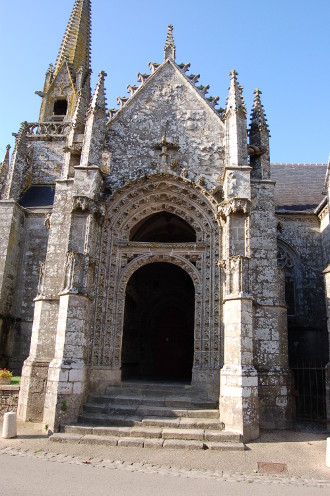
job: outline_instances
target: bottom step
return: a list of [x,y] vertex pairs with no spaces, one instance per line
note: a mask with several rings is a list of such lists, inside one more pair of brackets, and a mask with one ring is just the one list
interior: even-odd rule
[[48,439],[52,442],[73,443],[109,446],[115,446],[147,448],[161,448],[184,449],[193,450],[202,449],[206,450],[206,449],[226,451],[241,451],[246,449],[245,445],[240,442],[222,442],[191,440],[154,438],[140,437],[130,437],[87,434],[55,433]]

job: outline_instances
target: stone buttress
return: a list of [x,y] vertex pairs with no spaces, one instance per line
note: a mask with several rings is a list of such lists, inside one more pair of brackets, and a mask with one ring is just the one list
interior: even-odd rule
[[250,276],[250,225],[251,203],[251,184],[250,180],[251,168],[248,164],[246,133],[246,111],[241,88],[237,81],[237,73],[232,70],[227,106],[224,117],[226,128],[226,165],[224,175],[224,200],[220,206],[219,213],[223,223],[223,247],[224,259],[220,262],[225,273],[225,291],[223,307],[224,333],[224,364],[220,372],[220,400],[219,404],[221,421],[226,425],[226,429],[240,432],[245,440],[251,440],[259,437],[258,382],[258,378],[254,363],[253,349],[254,345],[253,304]]
[[[100,191],[98,169],[84,175],[91,184],[84,189],[84,201],[79,188],[79,176],[82,172],[75,173],[74,167],[80,163],[86,110],[90,99],[90,0],[76,0],[55,67],[51,66],[46,75],[44,91],[37,93],[43,98],[37,132],[42,134],[44,128],[50,124],[65,129],[66,145],[63,149],[61,173],[56,179],[55,197],[51,216],[48,220],[49,233],[46,257],[41,269],[38,293],[35,304],[30,353],[23,367],[18,413],[19,417],[25,420],[42,420],[45,415],[45,423],[50,429],[54,429],[58,411],[76,414],[80,404],[75,409],[75,394],[82,395],[85,389],[81,387],[81,378],[83,374],[84,352],[83,337],[87,323],[88,301],[87,289],[89,278],[88,260],[90,248],[88,233],[93,231],[93,222],[87,213],[78,216],[79,220],[75,222],[77,211],[86,210],[95,195],[95,190]],[[70,402],[60,396],[63,392],[72,394],[72,409],[65,406]],[[65,379],[66,387],[62,386]],[[73,175],[77,178],[74,182]]]
[[274,194],[275,182],[271,180],[269,154],[269,131],[260,98],[261,92],[256,88],[249,132],[249,147],[251,171],[251,195],[252,205],[250,221],[251,291],[254,302],[254,365],[258,372],[259,382],[259,408],[260,428],[277,428],[282,429],[290,427],[292,406],[291,402],[290,373],[288,359],[287,312],[284,293],[284,273],[277,268],[277,221],[275,217],[275,207]]

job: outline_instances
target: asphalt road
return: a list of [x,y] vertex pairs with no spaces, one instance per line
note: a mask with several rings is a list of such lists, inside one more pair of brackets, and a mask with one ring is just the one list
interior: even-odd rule
[[266,481],[262,482],[254,480],[243,482],[236,481],[234,477],[229,480],[221,480],[206,476],[201,477],[196,473],[182,475],[179,471],[160,470],[156,473],[149,473],[143,466],[134,468],[128,467],[116,468],[97,466],[86,463],[74,463],[74,458],[62,459],[55,458],[47,460],[40,458],[28,456],[15,456],[8,454],[0,454],[0,496],[7,496],[63,496],[131,496],[153,495],[162,496],[174,496],[179,495],[200,496],[206,494],[210,496],[220,495],[231,496],[263,496],[294,495],[304,496],[329,495],[329,487],[316,487],[285,485],[275,481]]

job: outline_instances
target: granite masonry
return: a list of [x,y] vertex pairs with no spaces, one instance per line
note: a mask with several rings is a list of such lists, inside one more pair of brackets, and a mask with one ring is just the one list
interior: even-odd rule
[[329,363],[327,315],[330,311],[329,178],[326,164],[270,164],[269,131],[258,88],[256,92],[249,125],[238,74],[232,70],[226,108],[218,107],[218,97],[208,97],[209,86],[198,85],[199,76],[189,73],[190,63],[177,64],[172,25],[168,28],[163,63],[149,63],[150,73],[138,73],[138,85],[128,85],[127,97],[118,98],[118,109],[106,109],[105,72],[101,72],[93,95],[90,89],[91,0],[76,0],[55,65],[49,65],[42,92],[39,122],[22,122],[12,156],[8,146],[0,171],[0,364],[22,375],[17,416],[24,420],[41,421],[53,432],[63,423],[76,422],[89,395],[121,386],[126,381],[187,383],[191,401],[203,399],[216,404],[219,425],[242,436],[243,441],[257,439],[260,428],[288,428],[294,415],[292,364],[313,361],[319,365]]

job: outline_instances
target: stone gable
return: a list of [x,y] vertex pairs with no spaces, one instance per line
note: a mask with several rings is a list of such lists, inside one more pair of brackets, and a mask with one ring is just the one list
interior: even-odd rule
[[168,162],[178,161],[177,170],[185,168],[191,177],[203,175],[207,182],[215,186],[224,170],[224,125],[220,118],[179,70],[168,60],[147,81],[115,116],[107,125],[106,150],[111,153],[111,182],[131,179],[160,170],[160,150],[155,149],[156,145],[161,143],[161,138],[166,135],[166,141],[178,145],[178,149],[169,150]]

